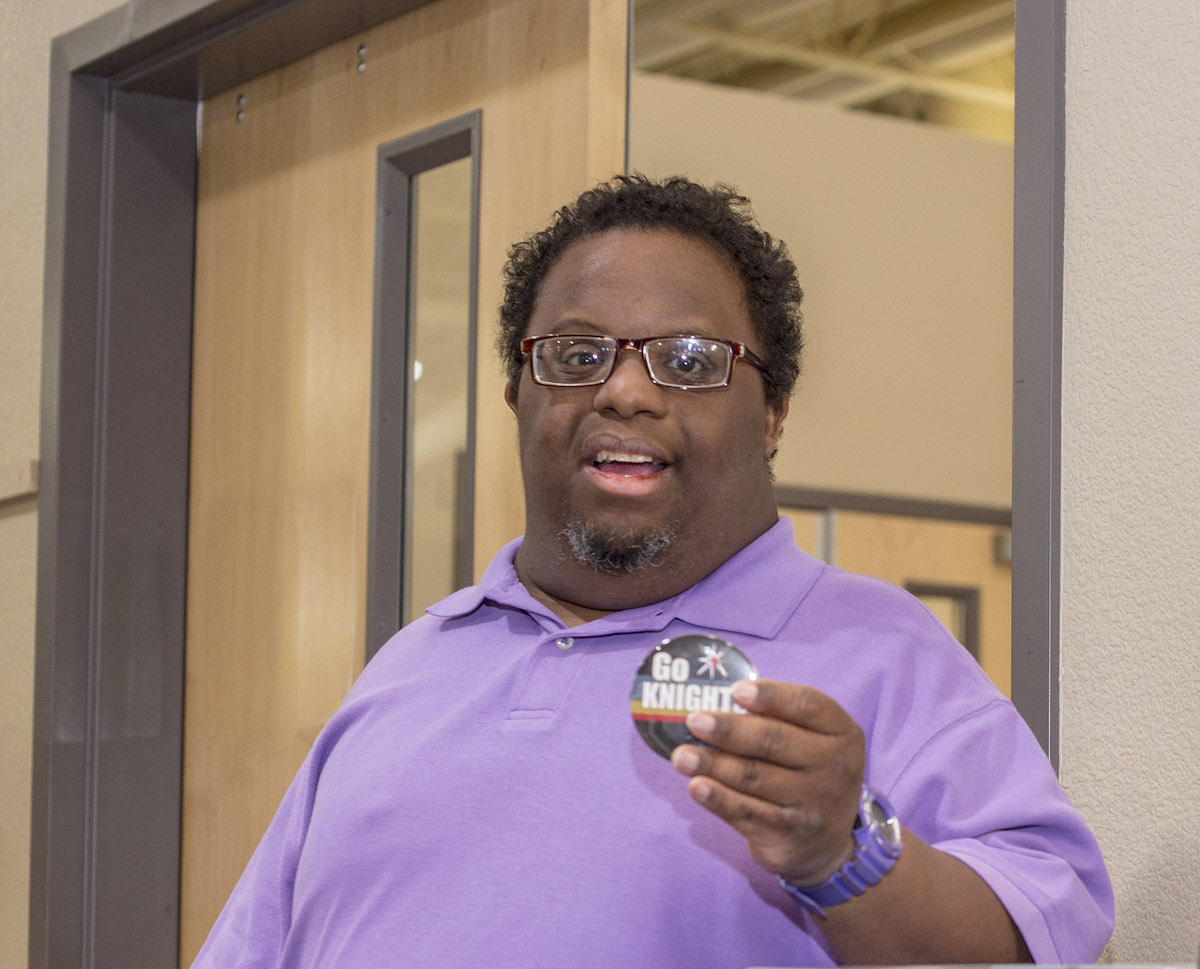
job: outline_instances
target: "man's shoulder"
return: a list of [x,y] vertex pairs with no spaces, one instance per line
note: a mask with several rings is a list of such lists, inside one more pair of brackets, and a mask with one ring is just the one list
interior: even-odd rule
[[976,706],[989,704],[999,694],[973,658],[920,599],[906,590],[884,580],[822,563],[814,581],[773,638],[791,678],[816,678],[829,685],[869,685],[868,693],[886,693],[907,683],[904,689],[959,694],[960,699]]
[[829,564],[823,564],[812,591],[813,604],[824,608],[842,610],[860,617],[866,612],[874,612],[882,618],[895,621],[915,622],[922,627],[931,616],[925,605],[911,592],[881,578],[851,571]]

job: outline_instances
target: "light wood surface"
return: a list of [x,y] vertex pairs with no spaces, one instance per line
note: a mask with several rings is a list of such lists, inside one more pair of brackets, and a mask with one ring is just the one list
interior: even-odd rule
[[[542,224],[554,208],[595,180],[620,168],[624,152],[625,53],[615,34],[627,5],[617,0],[441,0],[204,102],[198,197],[180,963],[188,966],[243,868],[308,747],[360,669],[363,652],[376,146],[475,109],[482,109],[475,562],[477,570],[524,525],[514,422],[502,401],[503,378],[491,344],[503,263],[509,244]],[[357,71],[359,44],[366,46],[366,71]]]
[[588,83],[587,106],[587,170],[590,181],[602,181],[625,170],[628,109],[629,105],[628,74],[622,68],[629,58],[630,3],[606,1],[588,3]]

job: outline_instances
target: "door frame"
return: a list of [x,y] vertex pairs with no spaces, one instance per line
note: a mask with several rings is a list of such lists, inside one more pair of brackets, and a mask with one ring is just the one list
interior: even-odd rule
[[203,99],[414,9],[428,0],[130,0],[125,5],[56,39],[52,45],[42,389],[42,417],[31,839],[29,966],[177,966],[178,940],[191,353],[198,105]]
[[456,524],[453,544],[453,580],[460,586],[471,584],[473,572],[476,358],[482,114],[478,110],[383,144],[377,147],[376,216],[371,422],[365,661],[369,661],[404,621],[403,604],[411,577],[410,538],[406,533],[412,499],[407,459],[411,431],[409,397],[411,319],[410,286],[413,252],[411,214],[414,179],[421,173],[457,160],[471,160],[466,332],[468,344],[465,456],[459,477],[462,493],[455,496]]
[[[205,98],[405,13],[427,0],[130,0],[123,6],[56,39],[52,45],[43,348],[31,848],[29,966],[176,966],[177,958],[192,303],[198,104]],[[1013,690],[1016,703],[1057,766],[1058,724],[1059,407],[1061,372],[1065,0],[1017,0],[1017,53],[1014,260]]]
[[1067,0],[1016,0],[1013,287],[1014,293],[1012,524],[1012,699],[1058,772],[1060,732],[1059,684],[1062,317],[1065,159],[1065,45]]

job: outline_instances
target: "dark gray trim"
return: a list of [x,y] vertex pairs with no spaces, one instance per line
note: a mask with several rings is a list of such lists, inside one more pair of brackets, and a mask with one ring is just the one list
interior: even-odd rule
[[33,967],[172,967],[178,964],[179,845],[193,256],[197,100],[413,8],[426,0],[134,0],[53,41],[47,194],[31,832],[29,965]]
[[[481,112],[475,111],[378,147],[376,210],[374,333],[372,373],[371,457],[367,565],[366,660],[402,625],[403,586],[406,577],[404,521],[409,477],[405,468],[410,363],[408,358],[410,249],[410,216],[414,177],[422,172],[467,157],[472,158],[468,328],[469,332],[467,453],[458,476],[463,491],[457,498],[460,533],[474,536],[475,352],[477,337],[478,224],[481,154]],[[455,575],[473,574],[472,543],[460,534],[455,544]]]
[[933,501],[886,495],[775,485],[776,502],[783,507],[816,510],[851,511],[1009,526],[1013,520],[1010,509],[961,503]]
[[[33,964],[164,965],[177,954],[179,844],[195,162],[195,103],[109,88],[92,79],[78,79],[67,96],[76,116],[90,115],[88,123],[66,132],[57,118],[55,136],[73,146],[56,174],[49,218],[44,369],[43,489],[39,505],[39,591],[35,709],[34,865],[31,876],[31,959]],[[149,913],[162,921],[162,931],[131,932]],[[76,232],[75,247],[58,245]]]
[[[107,290],[96,387],[101,411],[94,539],[93,690],[88,742],[92,768],[93,892],[91,931],[96,965],[155,965],[177,956],[178,905],[187,544],[196,113],[193,102],[128,91],[111,91],[110,167],[126,176],[107,181],[109,237],[104,240]],[[129,933],[147,914],[162,921],[162,933]],[[163,150],[180,161],[163,167],[157,156]]]
[[[98,298],[100,212],[106,87],[101,81],[69,78],[62,70],[62,51],[52,50],[51,96],[58,109],[51,111],[43,338],[40,460],[43,466],[38,499],[38,584],[34,689],[29,966],[82,966],[91,893],[86,884],[89,830],[83,808],[88,803],[87,751],[83,742],[88,717],[92,584],[90,552],[95,514],[92,492],[96,443],[93,422],[97,332],[89,326],[63,326],[64,321],[95,319]],[[65,237],[73,238],[74,247],[61,245]]]
[[1056,767],[1059,761],[1060,433],[1065,113],[1065,0],[1018,0],[1016,7],[1016,116],[1014,170],[1013,605],[1012,698]]

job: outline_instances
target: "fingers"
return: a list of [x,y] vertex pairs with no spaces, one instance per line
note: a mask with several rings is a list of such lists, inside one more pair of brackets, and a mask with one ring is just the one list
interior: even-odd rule
[[682,773],[691,776],[701,775],[719,782],[724,786],[761,800],[776,804],[790,803],[800,795],[798,788],[804,781],[801,767],[788,767],[757,758],[735,756],[691,745],[682,745],[673,752],[671,759],[673,766]]
[[698,802],[733,826],[746,838],[784,828],[783,809],[778,805],[731,789],[706,775],[692,777],[688,785],[689,794]]
[[[856,810],[862,775],[862,758],[852,746],[844,746],[823,738],[802,755],[787,757],[790,762],[802,762],[800,766],[788,766],[755,757],[739,755],[692,745],[682,745],[676,748],[671,757],[672,764],[679,772],[694,778],[710,779],[724,789],[793,813],[789,825],[809,826],[805,816],[811,813],[823,818],[827,816],[839,819],[852,817]],[[699,793],[695,785],[688,785],[694,797]]]
[[840,865],[854,845],[851,831],[861,788],[865,756],[863,730],[834,700],[812,688],[763,680],[737,682],[732,695],[746,713],[695,713],[688,715],[687,728],[704,746],[685,744],[675,748],[671,760],[676,769],[691,778],[687,788],[694,799],[745,836],[750,852],[762,866],[793,881],[819,881]]
[[803,805],[779,805],[731,789],[707,776],[695,776],[688,783],[689,794],[700,804],[727,823],[743,836],[752,855],[763,868],[796,883],[814,883],[823,880],[853,854],[854,842],[851,832],[851,822],[838,823],[832,814]]
[[830,697],[813,688],[798,684],[761,679],[737,681],[732,688],[733,698],[747,711],[780,720],[821,734],[838,734],[856,727],[855,721]]
[[763,716],[748,716],[734,713],[716,714],[704,712],[689,714],[687,721],[688,730],[698,740],[732,754],[755,758],[795,769],[803,768],[811,756],[810,747],[823,739],[823,735],[813,734],[786,722]]
[[699,740],[728,753],[757,759],[801,771],[814,763],[824,763],[840,748],[863,748],[862,731],[854,720],[831,698],[809,687],[774,681],[743,681],[734,684],[733,697],[751,716],[733,713],[726,714],[702,712],[688,715],[688,730]]

